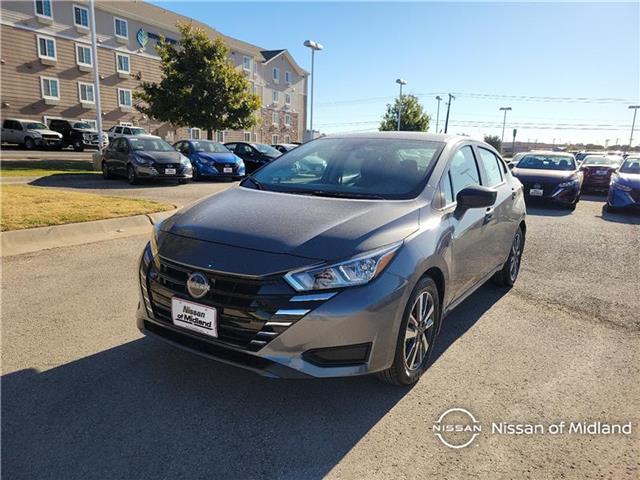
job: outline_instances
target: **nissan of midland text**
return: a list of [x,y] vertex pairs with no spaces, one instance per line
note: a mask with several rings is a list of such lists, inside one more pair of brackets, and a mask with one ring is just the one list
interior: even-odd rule
[[416,382],[427,368],[436,337],[448,313],[490,278],[507,289],[517,280],[526,233],[523,185],[514,177],[499,154],[489,144],[457,136],[402,132],[328,136],[306,143],[263,166],[241,184],[183,209],[157,226],[139,261],[140,301],[137,316],[137,327],[144,333],[199,354],[269,376],[296,378],[352,376],[374,373],[391,384],[408,385]]

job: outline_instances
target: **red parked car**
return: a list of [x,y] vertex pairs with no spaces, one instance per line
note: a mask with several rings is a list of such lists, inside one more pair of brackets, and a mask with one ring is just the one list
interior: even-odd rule
[[583,173],[582,191],[595,190],[608,191],[610,180],[612,175],[620,166],[622,162],[622,157],[617,156],[595,155],[587,155],[581,165],[581,169]]

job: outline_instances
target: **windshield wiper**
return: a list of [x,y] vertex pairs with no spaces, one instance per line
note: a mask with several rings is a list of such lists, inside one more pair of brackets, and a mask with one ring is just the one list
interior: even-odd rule
[[330,191],[317,190],[308,192],[310,195],[327,197],[342,198],[365,199],[386,199],[382,196],[377,194],[372,194],[353,192],[338,192]]
[[258,181],[254,179],[255,178],[248,176],[250,177],[246,177],[245,181],[248,182],[250,182],[254,184],[258,190],[264,190],[264,188],[262,184]]

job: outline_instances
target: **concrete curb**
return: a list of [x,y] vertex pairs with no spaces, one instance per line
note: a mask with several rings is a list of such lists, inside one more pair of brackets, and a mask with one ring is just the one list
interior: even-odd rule
[[84,244],[148,233],[153,225],[174,214],[178,210],[171,210],[163,212],[87,222],[4,232],[0,233],[1,256],[4,257],[34,252],[47,249]]

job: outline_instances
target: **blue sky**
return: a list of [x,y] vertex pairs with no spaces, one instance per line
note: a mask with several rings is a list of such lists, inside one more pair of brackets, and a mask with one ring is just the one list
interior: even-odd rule
[[[156,2],[161,6],[207,23],[221,32],[268,49],[287,48],[303,68],[310,69],[310,53],[301,43],[308,38],[321,42],[326,49],[316,56],[316,78],[314,126],[325,132],[374,130],[386,106],[399,91],[394,79],[401,77],[409,81],[404,93],[418,94],[428,113],[433,114],[432,132],[435,128],[436,94],[459,93],[452,104],[449,132],[478,136],[501,133],[502,114],[498,107],[510,106],[505,137],[510,140],[512,128],[518,127],[517,140],[565,141],[628,142],[632,116],[629,104],[640,103],[640,3],[388,3],[234,2]],[[441,103],[440,125],[442,129],[445,104]],[[639,133],[635,137],[634,144],[640,143]]]

